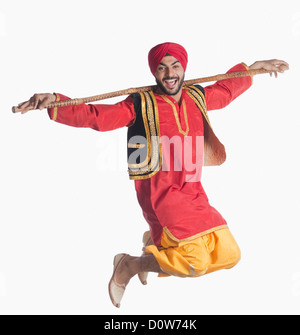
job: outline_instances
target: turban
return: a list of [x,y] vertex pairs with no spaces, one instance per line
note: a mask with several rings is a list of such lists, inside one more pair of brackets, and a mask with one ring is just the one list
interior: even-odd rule
[[166,54],[169,54],[178,60],[181,64],[185,72],[187,65],[188,59],[188,55],[186,51],[181,45],[174,43],[166,42],[168,43],[163,43],[158,45],[154,47],[149,51],[148,58],[149,66],[152,73],[154,75],[159,64]]

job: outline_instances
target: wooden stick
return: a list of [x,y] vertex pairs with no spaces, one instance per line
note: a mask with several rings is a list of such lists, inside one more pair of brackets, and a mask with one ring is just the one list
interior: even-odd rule
[[[82,104],[106,99],[124,95],[129,95],[134,93],[143,92],[153,90],[158,86],[154,85],[152,86],[145,86],[136,88],[132,88],[103,94],[98,95],[84,98],[71,99],[52,103],[46,106],[45,108],[51,108],[69,106]],[[253,76],[258,74],[271,73],[275,71],[271,71],[263,69],[257,69],[255,70],[250,70],[246,71],[234,72],[195,79],[184,81],[183,85],[186,86],[207,82],[216,81],[233,78],[248,76]],[[16,106],[12,107],[12,113],[29,111],[34,109],[33,107],[29,107],[25,109],[21,109]]]

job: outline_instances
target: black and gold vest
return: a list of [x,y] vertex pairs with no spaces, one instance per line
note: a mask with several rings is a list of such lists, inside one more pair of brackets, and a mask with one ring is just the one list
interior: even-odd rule
[[[155,96],[152,91],[137,93],[132,95],[136,117],[132,125],[128,126],[128,134],[127,138],[128,144],[128,170],[130,179],[136,180],[149,178],[159,171],[162,165],[162,152],[160,140],[159,119],[158,108]],[[212,130],[207,113],[204,89],[199,85],[195,85],[186,87],[188,95],[192,98],[203,116],[204,130],[204,165],[220,165],[225,161],[226,157],[225,149]]]

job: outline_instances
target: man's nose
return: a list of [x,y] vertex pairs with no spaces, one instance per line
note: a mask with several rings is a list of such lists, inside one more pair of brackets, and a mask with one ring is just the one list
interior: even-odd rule
[[175,75],[175,71],[171,68],[167,68],[167,73],[166,73],[168,77],[173,77]]

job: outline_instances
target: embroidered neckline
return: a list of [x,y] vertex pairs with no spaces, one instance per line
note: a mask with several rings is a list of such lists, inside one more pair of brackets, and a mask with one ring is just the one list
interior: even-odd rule
[[180,123],[178,114],[177,109],[175,105],[170,99],[163,95],[160,96],[166,101],[166,102],[170,104],[173,110],[174,115],[178,128],[179,132],[185,136],[187,136],[189,131],[188,119],[187,117],[186,104],[184,98],[182,101],[183,110],[185,123],[186,127],[186,129],[184,132],[183,130]]

